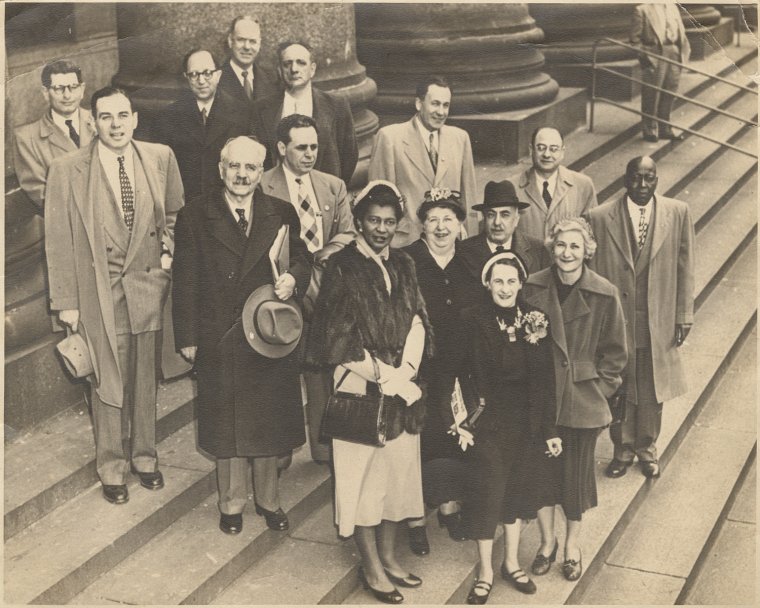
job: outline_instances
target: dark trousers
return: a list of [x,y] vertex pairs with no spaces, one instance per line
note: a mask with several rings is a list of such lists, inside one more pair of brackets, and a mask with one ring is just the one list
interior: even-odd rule
[[157,455],[155,445],[156,401],[156,369],[155,365],[156,331],[137,334],[117,334],[118,359],[124,385],[123,407],[119,408],[103,403],[93,386],[91,395],[96,451],[96,469],[103,485],[120,485],[125,483],[130,460],[136,470],[142,472],[154,472],[157,468]]
[[[676,65],[649,57],[655,66],[643,69],[642,76],[643,82],[657,86],[676,93],[680,82],[681,67]],[[670,120],[671,111],[675,98],[669,94],[643,85],[641,95],[641,112],[666,120]],[[658,135],[658,123],[657,119],[642,117],[642,129],[645,135]],[[665,45],[662,49],[662,56],[672,60],[679,60],[680,54],[677,45]],[[659,133],[668,131],[671,127],[663,123],[659,123]]]

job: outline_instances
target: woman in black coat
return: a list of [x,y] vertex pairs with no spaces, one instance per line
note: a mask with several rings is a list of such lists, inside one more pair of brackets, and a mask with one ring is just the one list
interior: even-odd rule
[[[462,347],[465,337],[460,314],[462,309],[476,304],[482,289],[468,271],[456,246],[465,214],[457,193],[445,188],[435,188],[427,193],[417,213],[423,227],[422,238],[403,249],[414,259],[419,287],[424,299],[433,330],[434,356],[424,358],[420,370],[420,378],[427,383],[428,397],[425,424],[421,438],[422,474],[424,500],[426,504],[438,507],[438,524],[446,527],[450,538],[458,542],[466,539],[461,523],[460,503],[466,494],[466,468],[463,451],[448,432],[454,423],[451,404],[456,378],[464,367],[464,351]],[[415,554],[424,555],[430,551],[425,531],[425,518],[408,521],[410,548]]]
[[467,453],[471,468],[472,487],[463,508],[465,528],[471,538],[477,541],[480,561],[477,579],[468,597],[469,604],[485,604],[493,582],[492,557],[493,538],[498,524],[503,522],[505,535],[505,559],[501,567],[501,576],[522,593],[535,593],[536,587],[517,562],[521,520],[534,518],[542,502],[533,489],[538,477],[551,475],[547,455],[558,457],[562,449],[554,424],[555,398],[553,361],[546,317],[540,310],[526,305],[518,295],[527,277],[527,271],[521,259],[513,252],[502,252],[490,257],[483,268],[482,281],[488,290],[488,297],[475,307],[463,311],[468,339],[467,356],[472,368],[472,389],[483,400],[485,408],[477,423],[473,446]]

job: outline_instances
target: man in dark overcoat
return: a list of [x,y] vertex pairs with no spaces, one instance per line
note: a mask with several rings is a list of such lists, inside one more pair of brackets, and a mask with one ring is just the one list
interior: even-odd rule
[[[307,290],[311,268],[300,233],[299,218],[291,205],[268,196],[259,187],[266,152],[263,146],[249,137],[236,137],[223,147],[219,167],[225,188],[191,204],[178,216],[173,279],[175,345],[186,358],[195,361],[198,383],[198,447],[216,457],[221,530],[232,535],[242,530],[242,513],[247,500],[248,460],[252,464],[256,512],[265,515],[269,527],[278,530],[288,529],[287,517],[280,507],[276,457],[305,443],[305,432],[296,354],[277,359],[261,356],[249,346],[239,322],[247,297],[260,286],[272,284],[280,301]],[[275,281],[268,254],[282,225],[289,225],[290,268]]]

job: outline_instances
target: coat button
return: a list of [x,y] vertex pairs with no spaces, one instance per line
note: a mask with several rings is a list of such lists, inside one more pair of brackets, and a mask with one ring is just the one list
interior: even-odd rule
[[627,298],[628,296],[628,292],[623,292],[622,295]]
[[113,248],[109,246],[106,247],[107,252],[112,252]]
[[156,232],[154,231],[150,233],[150,236],[153,237],[156,235]]
[[324,208],[325,210],[329,210],[330,209],[329,205],[325,205]]
[[449,298],[446,299],[446,304],[449,306],[453,305],[452,304],[452,300]]
[[230,272],[228,275],[228,279],[230,279],[230,280],[234,278],[235,274],[234,272]]
[[151,269],[150,266],[147,266],[146,268],[146,272],[150,272]]
[[563,366],[561,367],[566,367],[568,366],[568,362],[565,360],[563,360],[561,365]]
[[449,285],[450,284],[450,280],[447,278],[445,278],[444,283],[445,285]]

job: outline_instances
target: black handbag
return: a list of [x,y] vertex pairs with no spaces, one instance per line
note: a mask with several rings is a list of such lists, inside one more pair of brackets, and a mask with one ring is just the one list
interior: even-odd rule
[[626,418],[626,410],[627,402],[625,389],[622,386],[616,393],[607,399],[612,419],[609,425],[614,425],[622,423]]
[[[322,438],[330,438],[377,447],[384,447],[386,440],[386,425],[384,396],[378,382],[378,395],[365,395],[343,392],[339,390],[350,371],[346,370],[337,385],[334,394],[329,397],[322,421],[321,432]],[[372,361],[376,380],[379,379],[379,371],[376,359],[372,355]]]

